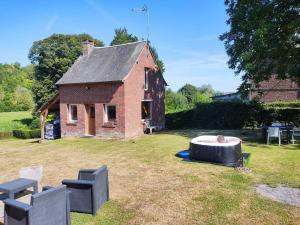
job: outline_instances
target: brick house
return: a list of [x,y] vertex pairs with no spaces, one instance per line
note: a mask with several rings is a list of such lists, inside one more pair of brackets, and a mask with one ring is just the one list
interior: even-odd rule
[[[83,45],[83,55],[79,57],[71,67],[57,83],[59,90],[59,94],[48,105],[53,105],[59,103],[61,134],[62,137],[69,137],[96,136],[104,138],[130,138],[139,136],[144,133],[145,125],[145,121],[147,121],[159,129],[163,129],[165,125],[165,109],[164,100],[166,83],[156,64],[148,45],[145,41],[107,47],[94,47],[94,43],[86,41]],[[47,106],[42,109],[44,113],[49,107]]]
[[296,83],[289,79],[281,80],[276,79],[273,75],[269,80],[265,81],[259,83],[259,87],[253,87],[250,91],[249,98],[250,100],[256,97],[257,96],[264,102],[285,101],[291,101],[300,99],[300,87]]

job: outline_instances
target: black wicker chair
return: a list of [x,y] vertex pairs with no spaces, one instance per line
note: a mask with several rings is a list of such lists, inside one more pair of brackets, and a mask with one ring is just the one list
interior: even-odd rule
[[96,170],[80,170],[78,176],[78,180],[63,180],[62,183],[67,186],[68,191],[70,191],[70,210],[73,212],[89,213],[95,215],[96,215],[97,211],[105,202],[109,200],[109,192],[108,173],[107,166],[103,166]]
[[8,199],[4,200],[5,207],[4,208],[4,225],[48,225],[52,224],[59,225],[70,225],[70,212],[68,208],[68,198],[66,189],[66,185],[53,188],[46,189],[43,192],[32,195],[30,205],[17,201],[13,199]]

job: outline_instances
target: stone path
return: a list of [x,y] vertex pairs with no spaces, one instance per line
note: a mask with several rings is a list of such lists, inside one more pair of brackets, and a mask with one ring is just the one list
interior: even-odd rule
[[258,185],[256,188],[256,192],[263,196],[273,200],[279,202],[291,205],[300,207],[300,189],[287,187],[288,186],[283,186],[281,185],[275,188],[273,188],[267,185]]

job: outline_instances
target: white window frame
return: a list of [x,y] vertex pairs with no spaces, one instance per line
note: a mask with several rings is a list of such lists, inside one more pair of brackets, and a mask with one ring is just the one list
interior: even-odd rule
[[[117,108],[115,104],[104,104],[104,108],[103,106],[104,111],[104,115],[103,120],[104,118],[104,123],[113,122],[115,122],[117,119]],[[108,120],[108,107],[113,107],[111,106],[115,107],[116,115],[116,116],[115,120]]]
[[149,68],[145,67],[144,70],[144,90],[148,90],[149,88],[149,74],[148,74],[150,70]]
[[[150,114],[149,118],[145,119],[141,118],[142,122],[143,121],[148,120],[152,120],[152,116],[153,112],[152,113],[153,105],[153,100],[152,99],[148,100],[147,99],[145,100],[141,100],[141,108],[144,101],[145,102],[149,102],[150,103],[150,107],[149,111],[150,109]],[[142,111],[141,113],[141,117],[142,117]]]
[[[68,107],[68,112],[69,122],[73,123],[77,123],[78,121],[78,105],[76,104],[69,104]],[[76,112],[77,110],[76,115],[77,113],[77,118],[75,121],[72,117],[72,107],[76,106],[74,107],[76,107]]]

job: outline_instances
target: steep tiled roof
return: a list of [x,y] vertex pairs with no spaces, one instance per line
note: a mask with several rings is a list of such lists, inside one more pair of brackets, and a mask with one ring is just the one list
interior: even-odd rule
[[130,71],[147,42],[141,41],[142,42],[137,42],[126,44],[107,47],[95,47],[90,54],[84,56],[80,56],[71,67],[64,75],[56,84],[60,85],[67,84],[90,83],[106,82],[117,81],[123,81]]

